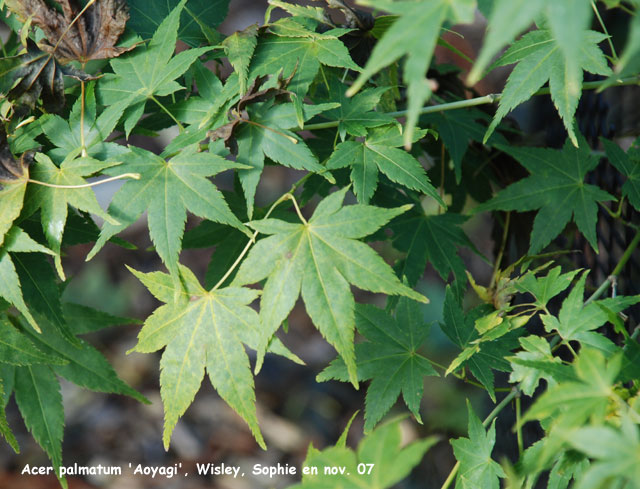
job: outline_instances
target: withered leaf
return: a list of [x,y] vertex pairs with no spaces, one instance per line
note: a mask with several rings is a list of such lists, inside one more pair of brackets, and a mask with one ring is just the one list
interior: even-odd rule
[[26,173],[26,169],[33,160],[33,153],[29,152],[24,153],[18,160],[11,153],[4,128],[0,126],[0,191],[3,188],[2,183],[9,182],[23,178]]
[[19,83],[12,88],[7,95],[9,99],[15,101],[18,108],[16,112],[21,113],[20,107],[34,107],[38,99],[42,99],[44,109],[48,112],[60,112],[65,102],[63,76],[69,76],[81,81],[95,80],[97,77],[87,74],[68,65],[63,67],[54,56],[40,51],[32,41],[28,41],[28,52],[20,56],[20,65],[14,71],[14,80],[19,79]]
[[129,14],[125,0],[97,0],[86,8],[80,17],[75,19],[82,10],[80,2],[72,0],[57,0],[62,9],[62,13],[48,6],[45,0],[7,0],[8,7],[20,17],[24,19],[32,17],[32,24],[42,29],[46,37],[39,47],[54,56],[62,63],[74,60],[84,63],[90,60],[116,57],[133,47],[115,47],[116,42],[124,30]]

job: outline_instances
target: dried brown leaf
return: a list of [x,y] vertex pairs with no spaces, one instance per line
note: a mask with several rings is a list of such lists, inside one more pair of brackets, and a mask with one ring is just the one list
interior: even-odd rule
[[76,0],[57,0],[62,9],[62,13],[48,6],[45,0],[7,0],[8,7],[20,17],[24,19],[32,17],[32,24],[42,29],[47,39],[40,44],[41,49],[53,55],[63,63],[74,60],[84,63],[93,59],[114,58],[133,47],[114,47],[124,29],[129,16],[125,0],[96,0],[76,19],[82,8]]

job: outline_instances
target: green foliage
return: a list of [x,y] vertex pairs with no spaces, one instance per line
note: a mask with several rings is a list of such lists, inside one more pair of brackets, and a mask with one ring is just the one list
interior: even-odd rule
[[[535,487],[544,477],[548,489],[638,487],[640,349],[633,308],[640,296],[617,293],[636,278],[626,269],[640,241],[633,213],[640,210],[639,139],[625,152],[616,139],[586,142],[576,118],[584,90],[638,84],[640,40],[639,2],[573,0],[389,0],[333,1],[313,7],[271,0],[265,23],[225,36],[214,29],[226,18],[228,0],[128,0],[129,14],[119,5],[117,20],[94,22],[34,14],[41,0],[0,2],[10,32],[0,59],[0,434],[15,452],[19,447],[4,409],[13,395],[25,425],[56,467],[61,467],[64,412],[59,376],[86,389],[149,401],[120,379],[108,360],[82,335],[125,323],[142,324],[134,353],[160,351],[160,393],[165,415],[162,439],[167,450],[176,425],[194,400],[206,373],[217,394],[246,422],[259,447],[266,448],[259,422],[255,379],[268,352],[304,366],[281,335],[298,326],[297,302],[338,356],[317,375],[316,381],[367,382],[363,437],[356,451],[346,447],[347,428],[335,446],[319,450],[310,446],[304,466],[321,468],[318,474],[305,474],[295,488],[389,488],[406,478],[434,443],[433,426],[417,427],[418,439],[402,446],[400,420],[385,421],[386,413],[409,410],[412,423],[425,421],[425,381],[465,383],[487,394],[485,404],[497,404],[482,422],[468,404],[468,432],[450,441],[457,461],[443,487],[495,489],[505,477],[510,487]],[[132,250],[136,247],[115,235],[129,231],[144,213],[153,248],[138,251],[157,258],[167,271],[131,271],[162,304],[145,319],[122,318],[75,303],[64,270],[71,246],[91,244],[90,259],[111,242]],[[485,42],[466,79],[473,84],[498,66],[510,71],[503,93],[479,97],[461,82],[457,68],[440,64],[435,48],[462,54],[443,34],[473,20],[477,8],[489,19]],[[540,147],[540,137],[501,122],[515,109],[529,117],[525,103],[548,93],[568,136],[562,149]],[[491,458],[496,444],[496,420],[515,398],[517,464],[501,467]],[[605,255],[608,279],[600,283],[563,250],[562,234],[591,261]],[[195,247],[213,252],[204,280],[180,262]],[[622,227],[636,236],[602,251],[598,231]],[[102,207],[91,186],[127,179]],[[522,435],[523,424],[539,422],[543,433],[527,447]],[[607,28],[603,9],[624,13],[625,23]],[[274,197],[272,175],[285,178],[290,189]],[[477,241],[491,223],[494,249]],[[519,396],[531,396],[531,408],[521,414]],[[604,189],[603,172],[623,186]],[[163,147],[158,134],[166,129],[173,139]],[[324,466],[344,467],[340,474],[324,474]],[[96,0],[87,13],[112,4]],[[436,303],[424,309],[425,289]],[[584,71],[603,78],[584,83]],[[532,226],[520,213],[534,212]],[[275,7],[286,14],[272,22]],[[477,107],[499,101],[495,110]]]
[[[407,406],[420,423],[419,409],[423,394],[423,376],[437,375],[429,360],[418,352],[429,334],[429,329],[422,319],[422,311],[416,302],[403,298],[397,304],[397,317],[394,319],[377,308],[367,305],[357,305],[356,310],[356,326],[359,333],[370,341],[356,344],[356,359],[359,380],[371,380],[366,397],[365,432],[374,427],[393,405],[401,393]],[[319,382],[334,379],[344,381],[349,381],[349,374],[343,359],[337,358],[318,377]]]
[[[345,489],[356,489],[364,486],[374,489],[384,489],[389,488],[406,477],[413,467],[418,464],[428,449],[437,442],[437,438],[429,437],[412,443],[401,448],[401,437],[400,420],[396,420],[380,426],[361,440],[356,452],[345,446],[346,430],[337,445],[321,451],[310,446],[303,466],[318,467],[318,475],[304,475],[301,483],[290,487],[290,489],[317,489],[329,487],[341,487]],[[324,467],[345,467],[345,475],[324,475]]]
[[499,464],[491,459],[496,437],[495,419],[486,431],[481,421],[475,414],[469,402],[467,402],[468,412],[468,438],[462,438],[451,441],[455,455],[460,464],[459,474],[455,488],[470,489],[496,489],[500,487],[499,478],[506,476]]
[[596,252],[598,250],[595,226],[597,218],[598,202],[613,200],[613,196],[596,186],[584,183],[585,176],[598,165],[598,159],[592,155],[584,141],[578,149],[566,141],[562,151],[544,148],[504,148],[506,152],[518,160],[529,172],[530,176],[511,185],[491,200],[478,207],[478,211],[496,209],[526,211],[538,209],[531,234],[529,253],[534,254],[539,252],[561,233],[567,223],[572,219]]

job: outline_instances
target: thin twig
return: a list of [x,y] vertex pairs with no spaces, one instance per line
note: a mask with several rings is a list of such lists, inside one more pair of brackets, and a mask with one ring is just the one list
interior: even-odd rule
[[126,173],[124,174],[107,178],[102,180],[85,184],[75,185],[65,185],[53,184],[32,179],[27,179],[27,182],[48,187],[62,189],[75,189],[88,188],[96,186],[113,181],[126,178],[131,178],[136,180],[140,179],[140,173]]

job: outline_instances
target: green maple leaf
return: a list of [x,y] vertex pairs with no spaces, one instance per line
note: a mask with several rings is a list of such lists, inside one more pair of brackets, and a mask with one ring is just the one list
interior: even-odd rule
[[460,226],[467,220],[463,215],[448,213],[428,216],[418,210],[406,214],[392,222],[390,227],[394,231],[393,244],[396,249],[407,253],[406,257],[401,264],[400,275],[406,277],[410,285],[415,285],[424,273],[427,263],[431,263],[443,280],[447,281],[451,272],[455,275],[455,286],[459,289],[465,287],[466,281],[465,266],[461,258],[455,251],[458,246],[466,246],[477,252],[475,248]]
[[[180,27],[177,33],[177,38],[192,47],[208,42],[212,44],[220,36],[214,29],[225,19],[228,9],[229,0],[188,0],[180,17]],[[130,16],[127,26],[144,39],[150,38],[162,23],[165,18],[180,4],[179,0],[164,0],[153,4],[151,9],[147,0],[128,0]]]
[[566,289],[570,285],[574,278],[579,272],[579,270],[575,270],[562,274],[559,266],[552,269],[543,277],[537,277],[533,271],[528,272],[515,282],[515,287],[519,292],[532,294],[535,300],[534,304],[541,309],[545,308],[550,299],[551,299]]
[[261,319],[263,336],[259,350],[259,366],[266,345],[280,325],[286,318],[301,293],[307,311],[316,327],[344,360],[352,383],[357,386],[357,372],[353,342],[355,324],[354,313],[355,303],[349,284],[370,291],[405,296],[425,303],[427,299],[401,283],[390,268],[369,246],[356,240],[371,234],[408,208],[383,209],[364,205],[342,206],[347,187],[323,199],[308,222],[296,224],[274,219],[266,219],[250,222],[251,227],[270,236],[257,242],[241,265],[233,284],[244,285],[267,279],[261,301]]
[[260,38],[250,66],[249,79],[259,76],[276,73],[281,71],[287,75],[295,71],[295,75],[287,88],[292,91],[300,98],[304,96],[322,64],[323,65],[360,71],[359,67],[353,62],[346,47],[338,37],[348,31],[344,29],[332,29],[322,33],[318,33],[306,26],[310,23],[314,27],[315,22],[297,18],[285,18],[269,26],[270,31],[274,34],[267,34]]
[[627,415],[622,417],[620,427],[602,426],[589,426],[570,431],[567,437],[567,441],[573,448],[582,452],[589,456],[593,461],[587,470],[583,471],[581,476],[573,487],[577,489],[592,489],[618,486],[633,489],[640,489],[640,434],[637,424]]
[[39,348],[24,334],[14,327],[6,317],[0,317],[0,363],[4,363],[18,366],[22,366],[36,364],[48,364],[50,365],[67,363],[64,359],[58,355],[54,354],[48,354]]
[[[310,445],[303,467],[318,467],[318,475],[304,474],[301,482],[288,489],[325,489],[329,487],[345,489],[360,489],[365,487],[371,489],[388,489],[408,476],[413,468],[420,462],[427,450],[437,442],[437,438],[430,437],[410,443],[401,448],[402,438],[400,419],[381,425],[362,439],[359,444],[356,452],[345,446],[347,428],[336,445],[320,451]],[[344,474],[330,475],[324,473],[324,467],[345,467]]]
[[467,400],[468,414],[468,438],[461,438],[451,441],[455,456],[460,464],[455,489],[498,489],[500,485],[499,478],[507,477],[500,465],[490,458],[495,444],[495,418],[488,430],[484,428],[483,424],[473,411],[471,404]]
[[[581,93],[582,70],[601,75],[609,75],[611,72],[603,53],[597,44],[607,37],[594,31],[584,31],[583,40],[576,45],[575,60],[570,63],[566,60],[563,46],[550,30],[536,30],[525,35],[513,44],[494,65],[501,66],[517,63],[508,79],[501,97],[499,107],[485,135],[484,141],[486,141],[503,118],[518,105],[527,100],[548,81],[551,97],[566,128],[573,146],[578,146],[578,141],[574,129],[574,116]],[[576,76],[570,68],[575,63]]]
[[36,345],[38,349],[59,360],[52,362],[51,367],[56,374],[78,385],[98,392],[111,393],[126,395],[143,403],[150,404],[146,398],[119,378],[113,368],[104,356],[86,341],[75,338],[75,343],[71,342],[50,322],[39,316],[39,323],[42,328],[42,333],[38,334],[24,327],[24,331],[31,336],[31,341]]
[[408,112],[404,140],[405,148],[410,146],[420,109],[432,93],[425,76],[430,65],[432,56],[444,22],[450,20],[454,24],[472,22],[477,2],[470,0],[457,1],[447,0],[394,1],[390,0],[362,0],[358,2],[399,15],[375,46],[363,70],[346,94],[353,95],[376,73],[405,55],[403,78],[407,86],[408,102]]
[[88,259],[94,256],[110,238],[137,220],[144,210],[148,210],[148,218],[150,235],[158,253],[171,272],[176,272],[182,237],[188,210],[196,215],[217,222],[228,224],[242,230],[246,229],[229,209],[222,195],[207,178],[227,169],[246,167],[210,153],[195,153],[193,148],[186,148],[178,155],[167,161],[152,153],[132,146],[125,163],[117,167],[118,173],[127,172],[140,173],[140,180],[126,182],[113,198],[108,211],[120,224],[105,223],[98,240],[89,254]]
[[127,148],[118,144],[106,141],[114,129],[125,108],[125,104],[121,102],[107,107],[97,117],[94,89],[95,85],[92,81],[87,86],[85,93],[85,99],[84,120],[81,114],[82,110],[82,99],[78,98],[73,106],[68,119],[64,119],[58,115],[48,114],[41,119],[42,129],[50,142],[57,146],[47,153],[57,164],[64,161],[70,154],[88,156],[101,160],[115,159],[127,152]]
[[86,187],[87,183],[83,177],[87,177],[100,171],[107,167],[118,165],[114,162],[103,162],[90,158],[66,159],[58,168],[48,156],[38,152],[36,156],[36,164],[32,167],[31,178],[49,185],[62,186],[74,186],[80,188],[67,188],[53,187],[39,184],[30,186],[25,207],[27,214],[33,214],[36,210],[41,209],[41,219],[43,231],[52,250],[56,253],[55,260],[56,267],[59,275],[64,281],[64,273],[62,267],[60,253],[63,236],[68,213],[68,204],[78,209],[98,215],[114,226],[119,225],[117,221],[105,212],[100,206],[92,189]]
[[500,209],[524,211],[539,210],[534,220],[531,238],[529,253],[534,254],[541,250],[564,229],[565,225],[573,218],[578,228],[590,243],[594,250],[598,249],[596,233],[596,224],[598,208],[597,203],[615,199],[610,194],[593,185],[584,183],[586,174],[598,165],[598,158],[591,153],[585,141],[577,148],[571,145],[567,139],[562,150],[543,148],[500,148],[517,159],[532,175],[509,186],[492,199],[478,207],[477,211]]
[[13,227],[5,237],[5,241],[0,249],[0,298],[4,299],[17,308],[24,316],[35,330],[40,331],[39,327],[26,304],[23,295],[20,278],[17,271],[14,263],[15,253],[29,253],[36,252],[52,254],[55,253],[36,242],[18,227]]
[[[356,304],[356,326],[359,333],[370,341],[357,344],[355,348],[358,376],[358,380],[371,380],[366,396],[365,423],[365,432],[370,431],[393,405],[401,394],[407,406],[419,422],[422,422],[419,411],[423,393],[424,376],[438,376],[427,358],[417,352],[428,336],[429,328],[424,322],[422,312],[418,304],[402,297],[397,304],[395,319],[374,306]],[[344,361],[338,357],[317,377],[318,381],[334,380],[349,381],[349,375]]]
[[99,82],[99,93],[105,106],[122,103],[126,103],[129,107],[125,115],[124,127],[127,137],[143,114],[147,100],[153,100],[158,103],[156,97],[169,95],[183,89],[175,80],[184,73],[197,58],[214,48],[209,47],[190,49],[173,56],[177,38],[179,18],[187,0],[182,0],[164,19],[155,32],[148,46],[142,45],[126,55],[112,59],[110,63],[114,73],[105,75]]
[[[5,408],[4,403],[0,406],[0,433],[5,439],[16,453],[20,452],[18,443],[16,439],[9,426],[6,416]],[[0,399],[4,399],[5,395],[5,392],[1,376],[0,377]]]
[[24,155],[17,161],[9,149],[4,131],[0,129],[0,246],[4,243],[5,236],[12,226],[14,221],[19,217],[23,207],[25,193],[29,176],[28,162],[31,158],[27,159],[27,155]]
[[257,44],[258,29],[257,25],[252,25],[241,31],[236,32],[224,40],[222,44],[229,61],[238,75],[240,87],[240,94],[244,95],[246,91],[248,78],[250,61]]
[[[487,128],[477,120],[485,121],[488,117],[485,113],[475,109],[461,110],[444,111],[420,116],[420,122],[434,127],[445,146],[454,165],[456,183],[460,183],[462,176],[462,162],[471,141],[482,142]],[[494,133],[487,142],[490,146],[495,143],[508,144],[505,138],[499,133]]]
[[340,103],[339,107],[324,112],[320,118],[339,122],[338,131],[343,142],[347,134],[358,137],[367,137],[367,129],[393,123],[394,119],[387,114],[374,111],[382,96],[389,88],[387,87],[370,88],[350,98],[345,95],[346,87],[334,72],[327,77],[326,86],[321,84],[319,88],[326,88],[326,93],[320,98],[324,101]]
[[512,370],[509,381],[513,383],[520,383],[520,387],[523,393],[529,396],[532,396],[538,385],[540,379],[545,379],[549,386],[554,386],[556,382],[554,377],[543,370],[522,364],[518,361],[523,361],[547,362],[560,364],[562,363],[560,359],[552,355],[550,346],[545,338],[532,335],[519,339],[520,343],[524,351],[518,352],[514,357],[508,358],[511,362]]
[[452,287],[447,285],[444,304],[442,330],[453,343],[464,352],[455,360],[456,368],[467,364],[472,373],[486,388],[491,398],[495,401],[494,377],[492,369],[506,372],[510,371],[509,362],[504,358],[517,344],[511,335],[505,335],[495,340],[478,343],[480,336],[475,326],[475,321],[488,313],[487,308],[482,306],[465,315]]
[[[32,365],[15,368],[15,380],[14,387],[15,399],[26,426],[36,441],[48,455],[57,475],[62,464],[62,443],[64,424],[64,412],[58,379],[52,369],[45,365]],[[60,481],[64,488],[68,486],[63,477]]]
[[523,418],[523,422],[534,419],[541,420],[552,417],[555,423],[566,428],[583,425],[588,419],[593,419],[595,423],[604,422],[614,392],[614,383],[620,371],[622,355],[617,354],[608,359],[600,351],[587,347],[582,347],[572,366],[575,373],[575,380],[561,382],[554,386],[547,389],[536,401]]
[[160,383],[165,413],[164,444],[168,448],[172,432],[179,418],[187,409],[200,387],[206,368],[210,381],[221,397],[246,421],[260,446],[266,448],[258,424],[255,405],[254,382],[244,344],[255,348],[258,341],[260,325],[258,314],[248,305],[258,297],[258,291],[242,287],[231,287],[205,291],[187,267],[180,267],[186,290],[177,292],[170,276],[161,273],[145,274],[134,272],[157,298],[166,303],[155,311],[147,320],[139,334],[135,351],[148,353],[166,347],[160,363],[161,368]]
[[640,210],[640,139],[635,141],[626,154],[616,143],[603,139],[603,143],[609,160],[614,167],[627,178],[622,188],[623,195],[627,197],[636,210]]
[[445,205],[430,181],[422,165],[409,153],[397,147],[402,145],[402,135],[396,125],[371,129],[364,142],[346,141],[339,144],[327,162],[327,169],[336,169],[351,166],[351,177],[354,187],[354,191],[360,203],[368,203],[378,186],[378,171],[383,172],[390,180],[413,190],[417,190],[436,199],[441,205]]
[[[288,167],[324,173],[329,180],[333,181],[332,177],[326,173],[326,168],[319,164],[318,160],[302,139],[289,130],[298,127],[298,120],[296,114],[296,109],[293,103],[272,105],[271,103],[265,103],[255,107],[249,107],[248,111],[250,123],[245,123],[237,132],[236,136],[238,147],[237,162],[249,167],[238,172],[247,203],[248,215],[252,216],[254,199],[257,186],[264,167],[265,156],[276,162]],[[318,113],[333,108],[337,105],[333,104],[306,105],[302,106],[302,117],[304,121],[308,120]]]
[[617,314],[632,305],[640,302],[640,296],[618,296],[591,302],[585,305],[584,296],[585,281],[588,272],[584,272],[568,296],[564,301],[557,317],[547,314],[540,316],[548,333],[555,330],[566,341],[578,340],[579,341],[585,340],[590,336],[585,334],[598,328],[609,321],[610,313]]

